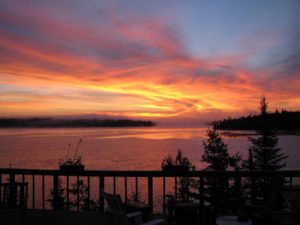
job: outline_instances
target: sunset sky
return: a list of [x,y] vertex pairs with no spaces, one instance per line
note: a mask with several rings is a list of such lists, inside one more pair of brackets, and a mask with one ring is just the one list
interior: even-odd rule
[[205,1],[133,0],[106,1],[92,0],[35,0],[0,0],[0,117],[29,116],[93,116],[122,118],[149,119],[156,121],[202,121],[207,121],[212,119],[254,113],[258,110],[259,98],[263,95],[267,97],[271,110],[284,108],[288,110],[300,110],[300,0],[247,0],[209,0]]

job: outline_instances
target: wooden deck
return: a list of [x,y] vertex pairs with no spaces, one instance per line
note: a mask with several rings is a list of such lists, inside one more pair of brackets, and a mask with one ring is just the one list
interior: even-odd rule
[[[72,212],[60,211],[44,210],[46,211],[40,210],[28,210],[27,215],[27,225],[106,225],[108,224],[106,220],[105,214],[98,211],[90,212]],[[1,211],[0,216],[0,225],[20,225],[20,214],[16,212],[8,212],[2,213]]]
[[[107,219],[104,213],[99,211],[83,212],[70,212],[64,211],[42,210],[27,210],[27,225],[108,225]],[[7,212],[3,213],[0,209],[0,225],[20,225],[20,213],[14,212],[7,213]],[[156,214],[151,216],[149,219],[163,218],[165,216],[158,214]]]

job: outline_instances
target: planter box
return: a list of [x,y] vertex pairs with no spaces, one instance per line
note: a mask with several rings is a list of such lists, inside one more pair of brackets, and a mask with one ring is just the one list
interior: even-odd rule
[[189,167],[180,165],[175,165],[171,166],[162,166],[162,171],[168,173],[187,173],[189,171]]
[[60,165],[60,172],[65,173],[79,173],[84,171],[84,165]]

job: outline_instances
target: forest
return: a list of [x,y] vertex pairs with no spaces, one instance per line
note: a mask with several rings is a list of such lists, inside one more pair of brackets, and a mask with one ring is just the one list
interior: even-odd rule
[[[300,111],[294,111],[296,112],[291,111],[281,110],[280,113],[277,109],[275,112],[271,112],[267,113],[264,119],[268,121],[269,124],[273,129],[285,131],[296,130],[300,130]],[[247,115],[249,116],[244,116],[237,118],[229,118],[217,121],[213,121],[212,124],[216,129],[229,130],[258,130],[261,123],[261,115]]]

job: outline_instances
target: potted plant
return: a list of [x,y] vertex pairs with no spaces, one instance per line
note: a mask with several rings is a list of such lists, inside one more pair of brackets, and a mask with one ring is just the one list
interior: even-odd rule
[[192,165],[189,160],[185,157],[184,158],[180,149],[178,151],[175,159],[170,155],[166,156],[163,160],[161,166],[161,167],[164,172],[170,173],[175,173],[179,172],[180,173],[184,172],[188,172]]
[[82,139],[81,138],[78,142],[77,147],[75,151],[74,156],[73,158],[69,158],[69,152],[71,147],[70,143],[68,146],[66,150],[66,158],[64,159],[60,159],[59,166],[61,172],[66,173],[76,173],[84,171],[84,166],[82,163],[81,156],[78,156],[77,157],[80,144],[82,141]]

